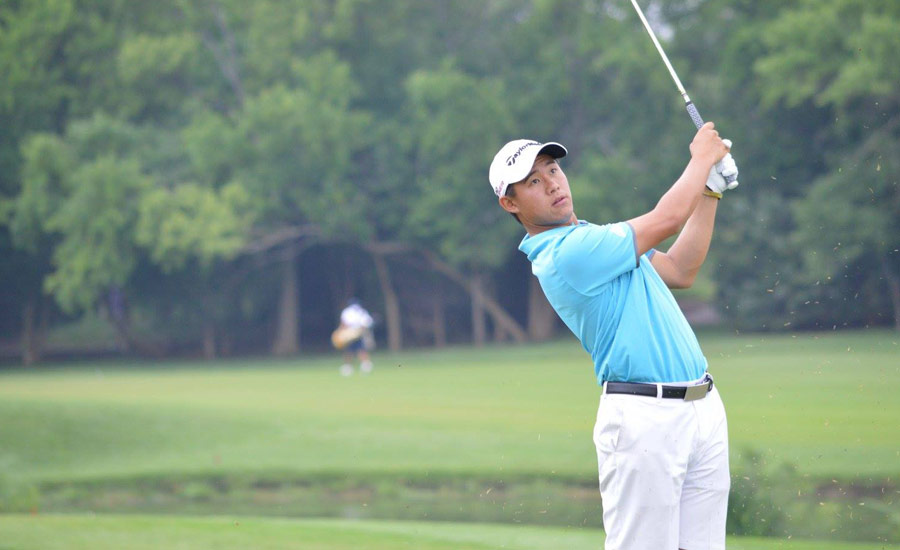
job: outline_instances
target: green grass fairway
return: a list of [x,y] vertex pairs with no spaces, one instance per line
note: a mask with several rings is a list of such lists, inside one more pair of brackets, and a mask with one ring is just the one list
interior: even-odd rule
[[[0,550],[115,550],[123,548],[134,550],[181,549],[202,550],[287,549],[320,550],[528,550],[596,550],[602,547],[603,533],[597,530],[480,524],[306,520],[291,520],[267,518],[177,517],[143,516],[0,516]],[[731,537],[728,542],[729,550],[897,550],[895,545],[743,538]]]
[[[595,455],[590,435],[599,395],[587,356],[573,339],[542,345],[379,354],[372,376],[339,377],[337,356],[285,361],[247,361],[154,365],[111,363],[25,371],[13,369],[0,372],[0,473],[35,481],[184,473],[252,472],[466,473],[498,479],[519,473],[595,477]],[[751,448],[764,452],[773,465],[788,460],[805,474],[851,478],[900,475],[900,398],[900,349],[896,333],[869,331],[802,335],[700,336],[728,410],[733,456]]]

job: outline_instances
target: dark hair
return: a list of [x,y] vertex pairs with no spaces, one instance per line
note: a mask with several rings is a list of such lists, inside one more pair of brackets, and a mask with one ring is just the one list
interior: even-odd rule
[[[512,198],[516,197],[515,196],[514,184],[509,184],[505,192],[505,196]],[[517,222],[521,225],[523,225],[517,214],[510,212],[510,215],[514,217]]]

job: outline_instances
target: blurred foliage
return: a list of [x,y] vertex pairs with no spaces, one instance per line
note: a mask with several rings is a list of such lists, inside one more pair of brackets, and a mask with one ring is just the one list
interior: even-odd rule
[[235,256],[244,245],[247,233],[252,224],[252,216],[248,211],[249,198],[245,189],[237,184],[228,184],[217,191],[186,182],[175,190],[155,189],[142,196],[135,235],[136,244],[146,247],[152,260],[166,271],[183,268],[193,256],[202,267],[208,269],[217,258],[229,259]]
[[[649,210],[684,167],[693,130],[673,85],[639,22],[627,5],[609,0],[503,0],[452,2],[338,0],[316,3],[287,0],[131,3],[118,0],[44,0],[10,3],[0,13],[0,277],[8,290],[0,331],[16,335],[20,312],[44,303],[41,317],[101,308],[111,289],[121,289],[131,305],[164,324],[187,317],[235,335],[279,309],[271,267],[289,257],[300,263],[300,278],[319,280],[298,255],[312,244],[339,245],[363,257],[377,244],[392,244],[396,250],[431,250],[463,274],[490,273],[495,286],[524,289],[504,300],[527,302],[526,285],[505,285],[501,275],[511,272],[521,228],[498,208],[486,182],[487,164],[501,143],[519,137],[562,141],[572,153],[565,161],[580,217],[600,223],[626,219]],[[715,0],[646,2],[645,9],[700,111],[734,142],[743,185],[723,200],[707,271],[715,283],[717,303],[732,325],[741,329],[770,330],[900,324],[900,162],[900,70],[893,57],[900,45],[900,5],[890,0],[806,0],[790,3]],[[337,303],[372,279],[344,268],[327,289],[301,289],[301,309],[311,316],[331,316]],[[414,288],[412,270],[392,269],[397,287]]]
[[758,452],[744,449],[737,464],[732,464],[732,481],[728,508],[727,533],[749,535],[778,537],[890,542],[896,541],[900,535],[900,517],[894,508],[892,498],[883,499],[886,489],[882,486],[842,482],[832,479],[830,484],[821,478],[811,478],[802,474],[791,464],[772,465]]
[[8,514],[13,513],[35,513],[38,509],[41,501],[40,490],[33,484],[16,479],[14,475],[9,472],[7,468],[3,468],[0,472],[0,513]]
[[490,164],[495,144],[504,142],[503,136],[511,124],[503,99],[506,94],[501,83],[475,79],[452,68],[446,68],[438,71],[413,73],[407,82],[412,110],[412,122],[416,138],[414,163],[417,193],[414,197],[417,208],[410,212],[411,230],[427,244],[438,244],[437,251],[452,263],[472,267],[499,267],[508,250],[510,241],[521,231],[515,224],[510,224],[508,214],[485,199],[484,167]]

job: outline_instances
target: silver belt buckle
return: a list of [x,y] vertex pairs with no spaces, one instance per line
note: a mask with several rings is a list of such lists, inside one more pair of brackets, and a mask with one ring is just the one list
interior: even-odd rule
[[692,401],[701,399],[705,398],[709,390],[709,382],[708,380],[702,384],[693,386],[687,386],[685,392],[684,401]]

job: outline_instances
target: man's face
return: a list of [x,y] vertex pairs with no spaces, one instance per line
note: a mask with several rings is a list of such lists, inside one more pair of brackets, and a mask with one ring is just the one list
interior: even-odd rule
[[516,214],[527,231],[532,234],[563,225],[567,225],[576,222],[568,180],[555,159],[549,155],[543,154],[537,157],[529,174],[523,181],[513,184],[514,195],[501,197],[500,204],[506,211]]

